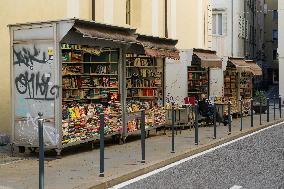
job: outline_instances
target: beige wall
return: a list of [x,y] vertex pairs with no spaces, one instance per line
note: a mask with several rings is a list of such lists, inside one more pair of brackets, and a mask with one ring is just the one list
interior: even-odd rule
[[[0,3],[0,50],[1,48],[0,55],[1,69],[0,73],[1,77],[0,82],[0,118],[1,122],[0,127],[0,132],[6,133],[10,135],[11,131],[10,124],[10,113],[11,109],[10,94],[10,59],[9,30],[7,26],[9,24],[21,23],[38,21],[49,20],[63,19],[68,17],[72,16],[72,11],[76,12],[80,18],[89,19],[91,16],[91,11],[90,7],[91,3],[91,0],[30,0],[26,1],[22,0],[1,0]],[[76,11],[76,7],[69,10],[66,2],[72,3],[74,4],[78,3],[79,5]]]
[[[11,105],[10,98],[10,61],[9,32],[7,26],[9,24],[61,19],[73,17],[77,17],[89,20],[92,18],[92,0],[30,0],[26,1],[22,0],[1,0],[0,3],[0,56],[1,63],[0,96],[0,118],[1,122],[0,127],[0,132],[4,132],[10,135],[10,109]],[[168,18],[169,36],[179,40],[177,47],[185,49],[198,48],[208,48],[207,8],[208,0],[167,0],[168,4]],[[163,38],[165,34],[165,0],[131,0],[131,26],[137,28],[137,32],[153,36],[153,32]],[[126,0],[96,0],[95,17],[98,22],[105,22],[109,20],[115,25],[126,25]],[[106,4],[112,6],[105,7]],[[175,37],[170,35],[175,33]],[[113,15],[111,18],[107,15]],[[152,5],[155,5],[153,9]]]

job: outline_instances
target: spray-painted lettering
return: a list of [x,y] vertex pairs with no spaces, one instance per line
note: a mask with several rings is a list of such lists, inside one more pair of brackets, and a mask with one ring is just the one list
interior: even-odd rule
[[19,50],[18,53],[15,49],[13,50],[14,54],[15,55],[17,60],[14,61],[14,65],[19,65],[20,67],[22,63],[23,64],[32,70],[33,70],[33,68],[34,62],[41,63],[41,64],[45,64],[47,63],[49,59],[46,59],[46,52],[42,52],[42,57],[41,59],[39,58],[40,54],[40,50],[35,47],[35,45],[34,45],[33,49],[33,53],[30,49],[23,47],[22,50]]
[[25,73],[19,74],[20,75],[15,78],[15,84],[17,91],[21,94],[28,94],[28,96],[24,99],[44,100],[53,100],[59,96],[59,89],[60,87],[56,85],[50,85],[50,78],[51,74],[42,74],[41,76],[40,72],[30,74],[26,71]]

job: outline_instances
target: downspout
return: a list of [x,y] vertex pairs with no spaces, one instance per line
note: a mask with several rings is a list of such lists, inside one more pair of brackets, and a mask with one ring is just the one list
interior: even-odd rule
[[233,21],[234,23],[234,17],[233,19],[234,13],[233,15],[234,9],[234,0],[231,0],[231,26],[232,24],[231,31],[231,56],[234,57],[234,49],[233,51],[234,45],[234,32],[233,34],[234,30],[234,25]]
[[95,21],[95,0],[93,0],[91,1],[92,11],[92,20]]
[[[245,33],[247,30],[247,26],[246,22],[247,18],[247,14],[246,11],[247,13],[246,8],[246,1],[244,1],[244,12],[245,26]],[[244,37],[244,57],[246,57],[246,38],[247,32],[246,35]]]
[[168,5],[167,0],[165,0],[165,21],[164,26],[165,24],[165,37],[168,38],[168,18],[167,20],[168,14],[167,15],[168,9]]

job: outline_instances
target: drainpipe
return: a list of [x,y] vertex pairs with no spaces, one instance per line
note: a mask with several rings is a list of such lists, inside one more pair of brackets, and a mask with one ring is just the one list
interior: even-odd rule
[[[246,1],[244,1],[244,12],[245,26],[245,30],[246,32],[246,27],[247,27],[246,23],[247,17],[246,5]],[[244,57],[246,57],[246,35],[244,38]]]
[[167,15],[168,9],[168,5],[167,0],[165,0],[165,24],[164,22],[165,26],[165,37],[168,38],[168,20],[167,22],[168,18],[167,20],[168,13]]
[[95,18],[95,0],[93,0],[91,1],[92,11],[92,19],[94,22]]
[[234,57],[234,48],[233,50],[234,46],[234,25],[233,21],[234,23],[234,17],[233,19],[234,13],[233,15],[234,9],[234,0],[231,0],[231,25],[232,23],[231,32],[231,56]]

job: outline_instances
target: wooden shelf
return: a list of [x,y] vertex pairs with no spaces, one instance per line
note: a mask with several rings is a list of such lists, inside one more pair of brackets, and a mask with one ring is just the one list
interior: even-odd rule
[[118,62],[62,62],[62,64],[118,64]]
[[158,98],[160,97],[152,96],[134,96],[130,97],[126,97],[129,98]]
[[162,87],[127,87],[127,89],[155,89],[160,88]]
[[189,73],[207,73],[207,71],[194,71],[188,70]]
[[162,68],[159,66],[125,66],[128,68]]
[[161,78],[161,76],[153,76],[145,77],[137,76],[134,76],[130,77],[126,77],[126,79],[132,79],[132,77],[133,77],[146,78],[144,79],[149,78]]
[[118,89],[118,87],[80,87],[82,88],[78,88],[81,89]]
[[188,94],[197,94],[202,93],[204,92],[188,92]]
[[118,76],[118,74],[97,74],[93,73],[87,74],[89,73],[86,73],[82,74],[66,74],[61,76]]

